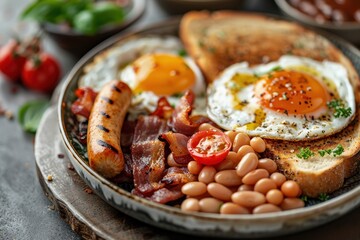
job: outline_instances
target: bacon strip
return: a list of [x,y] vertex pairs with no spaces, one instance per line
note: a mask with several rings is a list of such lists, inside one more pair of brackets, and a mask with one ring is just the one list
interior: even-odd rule
[[195,97],[194,93],[190,90],[188,90],[180,100],[180,102],[173,113],[170,124],[174,132],[181,133],[185,135],[190,136],[194,134],[198,128],[202,123],[210,122],[212,121],[208,118],[204,116],[190,116],[192,111],[192,106],[194,102],[195,98]]
[[164,183],[159,182],[162,178],[165,167],[165,143],[158,140],[159,135],[169,130],[165,121],[156,116],[141,116],[138,121],[135,128],[134,133],[133,143],[131,147],[131,150],[133,162],[133,171],[135,190],[145,195],[150,195],[155,191],[163,187]]
[[157,140],[159,136],[163,133],[168,131],[168,127],[166,121],[159,118],[160,117],[154,116],[140,116],[136,125],[134,132],[133,144],[149,141]]
[[177,185],[181,185],[185,184],[189,182],[196,181],[197,178],[192,174],[189,171],[187,167],[171,167],[167,169],[166,172],[165,176],[162,178],[161,182],[171,186]]
[[191,157],[187,148],[187,143],[189,139],[189,137],[185,135],[180,133],[176,133],[169,131],[169,132],[162,134],[161,137],[165,139],[169,144],[170,145],[169,147],[173,154],[173,157],[175,161],[179,164],[186,164],[193,159]]
[[90,115],[90,113],[96,97],[97,96],[97,92],[93,91],[91,88],[87,87],[82,87],[84,88],[79,88],[75,91],[75,95],[79,98],[71,105],[71,111],[76,115],[80,115],[88,119]]
[[156,116],[157,116],[163,119],[168,119],[171,117],[174,110],[172,106],[170,104],[166,98],[167,97],[160,97],[157,103],[157,107],[154,112],[153,112],[149,115]]
[[154,202],[155,202],[163,204],[173,201],[174,201],[180,198],[184,195],[179,188],[170,189],[166,188],[162,188],[154,192],[148,199]]
[[143,194],[136,189],[133,189],[131,192],[132,194],[140,197],[145,198],[154,202],[160,203],[163,204],[173,201],[174,201],[184,196],[185,195],[181,192],[181,188],[177,186],[176,187],[170,188],[162,188],[155,191],[150,195],[147,196]]
[[136,123],[135,121],[124,121],[123,126],[121,132],[121,147],[124,148],[130,148],[132,144],[133,140]]
[[142,143],[137,143],[132,146],[133,168],[134,184],[135,188],[143,194],[146,195],[150,194],[156,190],[161,188],[165,185],[159,182],[162,178],[165,167],[165,157],[164,153],[165,149],[165,143],[158,140],[153,141],[149,141]]

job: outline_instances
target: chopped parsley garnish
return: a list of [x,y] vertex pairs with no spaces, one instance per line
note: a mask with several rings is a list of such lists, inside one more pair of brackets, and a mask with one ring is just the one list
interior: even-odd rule
[[325,156],[325,154],[331,154],[332,150],[330,149],[326,149],[328,150],[320,150],[317,152],[321,155],[320,156],[324,157],[322,156]]
[[346,108],[342,100],[336,99],[335,100],[331,100],[331,101],[327,103],[327,105],[329,108],[334,110],[334,117],[336,118],[345,117],[345,118],[350,116],[352,112],[351,108],[350,107]]
[[276,66],[269,71],[271,72],[276,71],[280,71],[284,69],[280,66]]
[[318,197],[318,199],[322,201],[326,201],[329,200],[330,197],[328,197],[330,196],[324,193],[321,193]]
[[186,50],[182,49],[178,51],[178,55],[182,57],[188,56],[187,55],[187,54]]
[[299,198],[305,202],[309,201],[308,200],[308,196],[304,195],[303,195]]
[[344,147],[343,149],[342,145],[338,145],[332,152],[334,157],[341,155],[344,151]]
[[314,156],[314,152],[311,151],[309,147],[305,147],[307,148],[300,148],[300,152],[297,154],[296,155],[298,158],[303,159],[307,159],[311,157],[312,156]]
[[326,155],[324,154],[329,154],[329,155],[333,154],[334,157],[339,156],[344,152],[344,147],[343,149],[342,145],[337,145],[337,147],[336,148],[332,150],[330,149],[324,150],[320,150],[318,151],[319,153],[322,157]]

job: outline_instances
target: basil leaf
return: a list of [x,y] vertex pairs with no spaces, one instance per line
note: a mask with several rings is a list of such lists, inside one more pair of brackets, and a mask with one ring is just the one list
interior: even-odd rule
[[54,23],[61,23],[65,22],[71,25],[74,17],[77,13],[83,10],[89,9],[93,6],[91,0],[66,0],[68,1],[60,0],[38,0],[31,4],[22,12],[21,17],[24,19],[29,19],[37,21],[41,23],[49,22]]
[[50,0],[42,0],[35,2],[29,6],[29,7],[24,10],[21,16],[24,19],[31,19],[42,23],[44,22],[59,23],[63,21],[64,21],[64,16],[62,7],[62,3],[56,1]]
[[95,5],[94,6],[93,13],[96,19],[99,28],[105,25],[110,24],[118,23],[124,20],[125,14],[123,8],[122,8],[117,5],[113,3],[107,2],[102,2],[104,3],[99,3]]
[[71,26],[73,26],[74,16],[75,16],[80,12],[84,10],[90,10],[92,7],[91,0],[74,0],[70,1],[67,1],[63,7],[63,13],[66,20]]
[[27,132],[32,133],[36,133],[36,131],[40,122],[42,116],[45,111],[48,107],[49,105],[49,101],[47,100],[34,100],[36,101],[32,101],[28,102],[21,106],[18,112],[18,120],[23,129]]
[[98,2],[91,0],[36,0],[28,6],[22,13],[22,18],[34,20],[40,23],[66,24],[82,34],[93,35],[106,25],[121,23],[125,17],[125,10],[120,6],[111,2]]
[[74,19],[74,29],[79,32],[90,35],[92,35],[96,33],[98,29],[98,27],[95,16],[92,11],[86,10],[84,10],[77,14]]

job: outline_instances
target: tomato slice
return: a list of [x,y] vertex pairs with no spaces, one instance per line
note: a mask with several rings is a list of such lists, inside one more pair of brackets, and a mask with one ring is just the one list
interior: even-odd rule
[[214,165],[221,162],[226,157],[230,150],[231,146],[231,141],[227,135],[220,131],[210,130],[200,131],[194,134],[189,140],[187,144],[188,151],[193,158],[200,163],[206,165]]

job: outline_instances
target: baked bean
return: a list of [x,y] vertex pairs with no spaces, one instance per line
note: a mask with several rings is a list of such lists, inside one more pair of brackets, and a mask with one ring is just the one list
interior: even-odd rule
[[180,167],[184,166],[183,164],[179,164],[174,160],[173,155],[174,154],[170,153],[167,158],[167,162],[170,167]]
[[200,210],[201,212],[214,213],[218,213],[220,212],[220,208],[223,203],[223,202],[217,199],[213,198],[204,198],[199,201]]
[[251,146],[247,145],[242,145],[244,146],[241,146],[237,152],[237,156],[240,160],[241,159],[248,153],[252,153],[250,152],[254,153],[255,152]]
[[252,185],[256,184],[257,181],[263,178],[268,178],[269,176],[269,174],[267,170],[263,169],[256,169],[248,173],[242,178],[242,182],[245,184]]
[[304,201],[298,198],[284,198],[284,199],[280,206],[283,210],[288,210],[292,209],[301,208],[305,206]]
[[216,182],[228,187],[234,186],[238,186],[242,183],[241,178],[237,175],[236,170],[225,170],[218,172],[215,176],[215,180]]
[[263,204],[258,206],[253,209],[253,214],[267,213],[274,212],[278,212],[282,211],[279,207],[275,205],[270,203],[265,203],[267,204]]
[[277,164],[272,159],[266,158],[262,158],[264,159],[259,159],[257,168],[260,168],[265,169],[271,174],[277,170]]
[[223,132],[228,136],[232,143],[234,142],[235,137],[238,133],[236,131],[232,130],[228,131]]
[[221,206],[220,211],[221,214],[248,214],[250,213],[248,209],[244,207],[237,204],[230,202],[226,202],[228,203],[225,203]]
[[276,189],[273,189],[269,190],[266,194],[266,198],[267,202],[271,203],[275,205],[277,205],[281,204],[284,198],[283,194],[280,190]]
[[190,161],[187,166],[190,173],[196,175],[198,175],[202,169],[203,168],[202,164],[201,164],[196,161]]
[[215,165],[215,167],[218,171],[225,170],[234,169],[235,167],[238,163],[240,159],[237,157],[237,153],[232,151],[230,151],[224,160],[219,163],[220,164]]
[[211,183],[207,185],[207,190],[210,195],[215,198],[224,201],[229,201],[231,200],[231,196],[233,192],[228,188],[221,184],[217,183]]
[[266,202],[265,196],[261,193],[252,191],[240,191],[242,192],[237,192],[232,194],[231,198],[233,202],[240,205],[244,207],[255,207],[260,205]]
[[237,134],[234,139],[233,144],[233,151],[237,152],[240,148],[241,146],[245,145],[249,145],[250,143],[250,139],[248,135],[244,133],[237,133]]
[[262,193],[265,195],[269,191],[273,189],[277,189],[277,187],[275,183],[272,179],[267,178],[263,178],[256,182],[255,186],[254,187],[254,191]]
[[198,199],[192,198],[188,198],[184,200],[181,205],[181,210],[185,211],[198,212],[200,210],[199,201]]
[[258,137],[253,137],[250,141],[250,145],[255,151],[260,153],[265,151],[266,147],[265,141],[262,138]]
[[200,172],[198,176],[198,181],[202,182],[206,184],[213,182],[214,182],[214,178],[216,173],[217,173],[216,169],[212,166],[204,166]]
[[221,131],[221,130],[212,125],[208,123],[203,123],[199,126],[198,130],[201,131],[213,130],[217,131]]
[[254,153],[247,153],[240,161],[236,168],[236,173],[241,177],[245,176],[246,174],[253,170],[255,170],[258,164],[258,158],[256,154]]
[[296,182],[292,180],[286,180],[281,186],[281,190],[286,197],[294,198],[299,196],[301,192],[300,193],[300,188],[297,182]]
[[238,191],[253,191],[254,190],[254,186],[252,185],[242,184],[238,189]]
[[286,177],[281,173],[277,172],[275,172],[271,174],[270,179],[274,180],[275,184],[276,182],[277,187],[279,187],[286,181]]
[[181,189],[182,193],[189,196],[198,196],[203,194],[206,193],[207,189],[207,185],[201,182],[189,182],[185,184],[184,184]]

